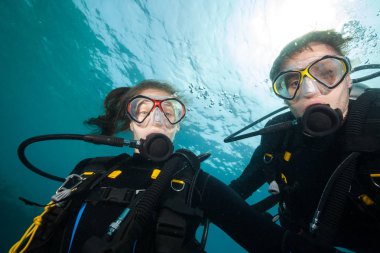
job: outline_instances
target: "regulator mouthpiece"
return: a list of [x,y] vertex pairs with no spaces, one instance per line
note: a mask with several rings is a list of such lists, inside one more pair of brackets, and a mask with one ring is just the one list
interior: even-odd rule
[[152,133],[147,136],[145,140],[141,139],[139,142],[139,145],[137,145],[137,149],[139,150],[141,155],[145,158],[156,162],[161,162],[167,160],[172,154],[174,149],[172,141],[165,135],[160,133]]
[[343,115],[340,109],[332,109],[329,105],[325,104],[316,104],[307,108],[302,118],[301,117],[301,122],[303,127],[303,131],[305,135],[313,137],[321,137],[326,136],[333,133],[341,126],[343,119]]

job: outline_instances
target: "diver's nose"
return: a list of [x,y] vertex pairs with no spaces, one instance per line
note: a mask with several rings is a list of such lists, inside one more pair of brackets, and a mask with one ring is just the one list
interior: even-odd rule
[[162,114],[159,108],[158,107],[154,109],[153,116],[153,120],[154,124],[161,125],[163,124]]
[[303,97],[309,98],[315,96],[319,91],[316,83],[315,83],[316,81],[308,77],[305,77],[302,84],[301,83],[301,88],[300,95]]

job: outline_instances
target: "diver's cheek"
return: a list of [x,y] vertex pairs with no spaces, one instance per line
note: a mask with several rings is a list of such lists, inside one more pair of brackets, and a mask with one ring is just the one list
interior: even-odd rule
[[169,128],[163,128],[163,134],[164,134],[173,141],[176,134],[179,130],[179,125],[177,125],[179,124],[175,125]]
[[285,103],[289,106],[290,110],[295,117],[297,118],[302,116],[306,108],[306,102],[302,101],[304,100],[302,99],[297,98],[291,101],[286,101]]
[[134,140],[136,140],[145,139],[148,134],[148,129],[140,126],[140,125],[134,122],[131,122],[130,127],[130,129],[134,136]]
[[164,130],[164,134],[173,141],[176,133],[175,129],[167,129],[165,132]]

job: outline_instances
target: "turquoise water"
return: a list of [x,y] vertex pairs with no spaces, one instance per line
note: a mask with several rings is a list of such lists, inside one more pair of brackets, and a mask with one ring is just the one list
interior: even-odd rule
[[[379,1],[309,1],[305,10],[305,1],[250,1],[246,0],[204,1],[166,0],[156,1],[65,1],[1,0],[0,5],[0,57],[1,95],[0,156],[3,162],[0,172],[1,206],[0,251],[5,252],[21,235],[41,209],[23,205],[18,199],[19,195],[43,203],[48,202],[50,197],[59,184],[40,177],[27,170],[17,159],[17,147],[21,141],[32,136],[55,133],[87,133],[91,131],[82,124],[83,120],[101,113],[103,97],[113,88],[125,85],[129,86],[146,78],[166,80],[172,83],[186,99],[189,110],[176,141],[178,146],[190,149],[198,153],[211,151],[212,157],[202,165],[205,170],[227,183],[240,174],[260,139],[254,138],[231,144],[224,144],[222,140],[232,132],[282,105],[270,92],[267,76],[272,61],[283,45],[293,38],[313,29],[335,28],[354,37],[350,57],[356,65],[367,63],[380,63],[380,48],[379,43],[380,5]],[[131,150],[65,141],[52,141],[33,145],[27,151],[28,157],[39,167],[63,177],[68,173],[79,160],[88,157],[117,154]],[[210,232],[207,248],[208,252],[245,252],[214,225]],[[248,201],[254,202],[266,195],[265,187]],[[376,86],[374,80],[368,85]]]

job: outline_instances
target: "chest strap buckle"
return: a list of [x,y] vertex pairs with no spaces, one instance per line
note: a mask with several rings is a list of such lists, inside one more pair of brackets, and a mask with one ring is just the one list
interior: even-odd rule
[[90,194],[86,200],[86,201],[91,202],[110,202],[124,204],[130,204],[133,200],[140,192],[145,191],[145,189],[141,189],[137,190],[128,188],[120,188],[106,187],[102,187],[100,188],[94,189]]

